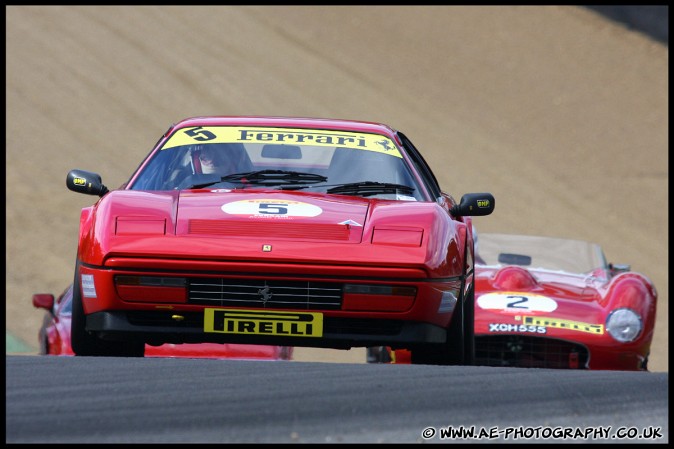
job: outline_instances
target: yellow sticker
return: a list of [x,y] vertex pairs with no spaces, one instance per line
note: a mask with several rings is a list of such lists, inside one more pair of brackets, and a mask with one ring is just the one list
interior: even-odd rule
[[292,337],[323,337],[323,314],[306,312],[279,312],[255,310],[206,308],[204,312],[204,332],[209,333],[285,336]]
[[525,324],[570,330],[591,333],[601,335],[604,333],[604,326],[600,324],[594,324],[574,321],[557,319],[555,318],[543,317],[523,316],[523,323]]
[[179,129],[172,135],[162,148],[162,150],[185,145],[216,143],[245,143],[268,144],[285,144],[330,147],[347,147],[387,154],[398,157],[403,157],[392,140],[382,135],[342,131],[335,131],[311,129],[255,127],[206,126]]

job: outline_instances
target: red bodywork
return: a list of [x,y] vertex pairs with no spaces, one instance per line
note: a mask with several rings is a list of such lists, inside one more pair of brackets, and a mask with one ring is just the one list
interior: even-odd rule
[[[445,344],[455,301],[463,302],[473,287],[473,250],[471,216],[478,213],[451,214],[454,198],[428,185],[433,174],[417,172],[424,160],[411,154],[404,136],[382,124],[336,120],[245,117],[207,117],[186,120],[169,129],[129,181],[119,189],[105,193],[97,203],[81,210],[76,275],[87,329],[103,339],[141,339],[149,343],[209,342],[347,348],[378,343]],[[133,185],[161,147],[179,132],[202,139],[204,129],[212,131],[224,126],[244,126],[253,129],[275,129],[283,139],[283,128],[305,129],[314,133],[345,131],[379,136],[382,142],[393,142],[418,185],[417,194],[422,200],[406,201],[298,190],[282,190],[260,186],[242,189],[209,188],[159,191],[133,190]],[[338,291],[339,302],[328,305],[307,300],[299,307],[289,302],[273,304],[267,298],[280,298],[278,291],[300,285],[304,288]],[[240,305],[225,300],[208,303],[195,300],[197,285],[227,289],[238,283],[251,291],[258,303]],[[238,206],[263,203],[275,207],[298,204],[306,210],[321,212],[279,217],[227,213]],[[247,318],[218,321],[231,312],[251,313]],[[295,320],[310,320],[309,328]],[[155,285],[141,285],[146,278]],[[320,325],[323,331],[312,335]]]
[[[657,292],[650,280],[642,274],[630,271],[630,267],[607,264],[602,250],[598,245],[585,242],[554,238],[481,233],[475,275],[475,361],[476,365],[545,368],[607,370],[646,370],[656,317]],[[619,341],[609,333],[609,317],[614,311],[627,309],[637,315],[640,329],[631,341]],[[401,349],[370,348],[368,355],[369,362],[410,363],[409,351]],[[489,262],[485,263],[481,256],[489,254]],[[630,332],[631,324],[624,331]]]
[[[214,271],[220,276],[242,276],[241,273],[267,273],[293,280],[301,279],[309,274],[316,282],[326,282],[336,276],[346,280],[364,278],[395,280],[396,284],[417,286],[428,302],[411,304],[405,311],[394,310],[394,314],[372,311],[342,311],[324,312],[329,316],[354,315],[424,321],[443,327],[448,325],[451,314],[437,314],[441,292],[449,285],[460,288],[464,269],[465,225],[453,222],[437,203],[413,203],[369,200],[362,198],[334,198],[301,192],[290,193],[268,190],[220,193],[204,190],[163,193],[142,193],[130,191],[112,191],[97,204],[95,213],[83,213],[95,219],[84,223],[90,230],[80,241],[79,255],[83,265],[79,273],[94,275],[99,293],[95,300],[83,299],[86,314],[112,309],[143,310],[155,307],[150,296],[143,295],[147,302],[138,299],[125,301],[113,281],[114,275],[133,274],[151,269],[154,276],[173,276],[199,270],[207,278]],[[297,201],[318,206],[324,211],[319,217],[301,218],[282,223],[225,217],[221,210],[223,204],[248,199],[266,198],[272,201]],[[141,223],[156,221],[162,223],[155,235],[144,229],[137,232],[130,230],[120,235],[120,222],[132,223],[142,209]],[[416,240],[410,243],[378,242],[380,230],[415,234]],[[185,304],[188,298],[182,297],[170,301],[175,312],[199,311],[204,308]],[[364,226],[350,226],[336,224],[348,220],[355,220]],[[272,245],[272,252],[262,252],[263,244]],[[434,245],[439,239],[444,247]],[[134,224],[125,224],[125,231]]]
[[[145,345],[145,357],[185,358],[242,359],[269,360],[292,360],[293,347],[258,345],[203,343],[204,344],[165,344],[158,346]],[[33,299],[33,305],[46,311],[43,323],[39,330],[38,335],[40,354],[44,355],[65,356],[75,356],[70,343],[71,324],[72,290],[69,286],[56,300],[52,294],[34,294]]]
[[[648,280],[638,273],[622,273],[612,278],[609,270],[595,271],[593,278],[575,274],[550,272],[513,266],[494,268],[476,266],[476,317],[475,324],[477,363],[493,365],[556,368],[584,368],[596,370],[645,370],[654,331],[657,293]],[[624,307],[636,311],[641,318],[643,328],[638,338],[628,343],[617,342],[606,330],[607,317],[612,311]],[[500,293],[506,302],[490,307],[481,300],[489,293]],[[557,305],[553,311],[535,310],[540,298],[549,298]],[[518,350],[508,350],[518,345]]]

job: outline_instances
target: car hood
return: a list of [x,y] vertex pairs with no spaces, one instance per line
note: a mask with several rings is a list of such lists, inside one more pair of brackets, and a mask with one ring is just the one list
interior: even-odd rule
[[226,191],[206,193],[197,191],[181,193],[175,223],[175,235],[198,235],[225,236],[235,238],[262,238],[272,236],[276,239],[335,241],[345,243],[360,243],[369,205],[368,200],[326,198],[275,191],[251,192]]
[[220,189],[156,192],[120,190],[110,192],[90,211],[91,217],[87,218],[85,209],[81,220],[85,234],[80,245],[80,258],[93,265],[102,265],[110,257],[156,257],[176,259],[194,258],[216,260],[257,260],[308,263],[348,263],[414,267],[435,271],[437,276],[452,276],[463,271],[457,226],[437,203],[370,199],[352,196],[266,189],[234,190]]
[[482,335],[503,332],[542,333],[541,327],[545,327],[548,334],[565,334],[582,332],[588,334],[602,335],[605,331],[604,327],[606,312],[602,290],[587,277],[568,273],[533,270],[512,266],[497,268],[488,268],[476,266],[475,321],[475,332]]

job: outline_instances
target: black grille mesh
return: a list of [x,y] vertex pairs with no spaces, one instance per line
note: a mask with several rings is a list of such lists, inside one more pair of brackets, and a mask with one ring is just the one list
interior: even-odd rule
[[191,278],[189,282],[189,303],[194,304],[225,307],[273,308],[324,310],[340,310],[342,301],[342,284],[334,283],[307,281],[266,280],[252,279],[205,278]]
[[538,368],[587,369],[588,351],[584,346],[566,341],[541,337],[535,337],[516,335],[498,335],[494,336],[476,336],[475,341],[476,364],[486,366],[504,366]]

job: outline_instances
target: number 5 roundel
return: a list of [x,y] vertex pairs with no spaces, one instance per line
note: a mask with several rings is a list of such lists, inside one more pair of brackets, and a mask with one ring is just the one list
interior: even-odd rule
[[273,199],[256,199],[254,200],[242,200],[224,204],[221,208],[226,214],[243,215],[272,216],[279,216],[314,217],[321,214],[323,210],[319,207],[311,204],[301,202]]

